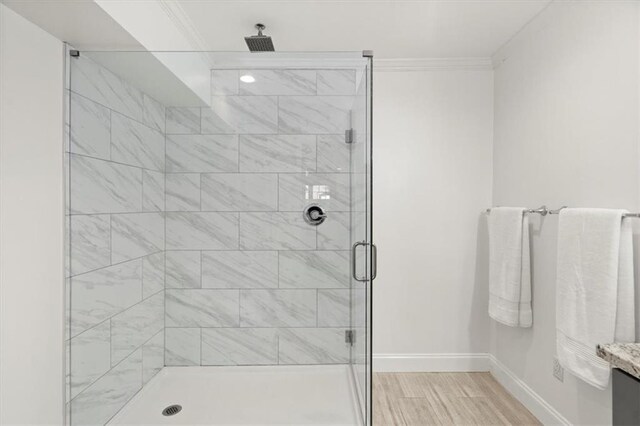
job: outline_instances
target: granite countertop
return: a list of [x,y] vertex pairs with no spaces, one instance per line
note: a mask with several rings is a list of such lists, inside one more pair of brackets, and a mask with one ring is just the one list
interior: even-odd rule
[[640,379],[640,343],[610,343],[597,345],[596,352],[599,357],[609,362],[614,368],[618,368],[639,379]]

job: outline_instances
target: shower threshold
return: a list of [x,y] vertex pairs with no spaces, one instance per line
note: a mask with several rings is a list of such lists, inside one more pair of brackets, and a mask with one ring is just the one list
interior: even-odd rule
[[[358,413],[357,398],[349,365],[315,365],[311,366],[244,366],[222,367],[165,367],[111,419],[109,425],[256,425],[358,425],[362,424]],[[163,416],[164,408],[175,404],[181,405],[183,410],[172,416]]]

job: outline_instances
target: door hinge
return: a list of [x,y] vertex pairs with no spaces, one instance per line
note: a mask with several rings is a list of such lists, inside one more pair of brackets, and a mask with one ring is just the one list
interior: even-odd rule
[[348,129],[346,130],[345,131],[345,143],[349,144],[353,143],[354,139],[354,129]]
[[353,330],[345,330],[345,343],[349,344],[349,345],[353,346],[355,342],[355,331]]
[[79,57],[80,55],[80,54],[79,50],[72,49],[74,50],[70,50],[69,53],[71,57]]

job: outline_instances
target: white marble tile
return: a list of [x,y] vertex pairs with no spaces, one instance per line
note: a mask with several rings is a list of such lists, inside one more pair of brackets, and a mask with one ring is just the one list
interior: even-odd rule
[[348,327],[350,322],[350,289],[325,289],[323,290],[318,290],[318,327]]
[[71,335],[73,336],[101,322],[139,302],[142,296],[142,259],[132,261],[107,267],[71,278]]
[[212,102],[210,108],[203,108],[201,113],[202,134],[272,134],[278,132],[278,102],[276,96],[212,96]]
[[316,290],[240,290],[240,327],[316,327]]
[[274,212],[272,213],[240,213],[240,247],[244,250],[283,250],[316,249],[316,229],[304,221],[301,213],[290,213]]
[[354,142],[350,144],[351,155],[350,162],[350,172],[353,174],[362,174],[366,173],[369,166],[370,157],[367,154],[368,150],[367,145],[367,138],[366,134],[362,133],[358,130],[354,128]]
[[65,154],[70,151],[70,129],[71,113],[70,115],[71,107],[71,91],[65,88],[63,92],[63,145]]
[[63,155],[64,189],[65,214],[67,215],[71,214],[70,205],[70,187],[71,183],[70,174],[71,164],[70,155],[67,151]]
[[77,94],[71,92],[70,107],[70,122],[69,138],[71,152],[108,160],[110,156],[110,110],[107,108]]
[[350,144],[346,144],[344,135],[317,135],[317,172],[348,173],[350,170]]
[[65,278],[71,276],[71,246],[70,242],[71,228],[71,216],[67,213],[69,213],[68,208],[65,213],[64,226],[64,274]]
[[201,117],[200,108],[174,107],[168,107],[166,110],[166,134],[196,134],[200,133],[200,125]]
[[70,357],[71,349],[71,344],[70,340],[65,340],[64,344],[65,348],[65,401],[71,401],[71,355]]
[[165,137],[161,132],[152,129],[136,121],[117,113],[111,113],[111,160],[119,163],[141,167],[157,171],[164,171],[165,165]]
[[239,91],[241,95],[316,95],[316,71],[312,70],[294,70],[280,69],[278,70],[242,70],[238,71],[239,76],[246,75],[250,75],[254,77],[255,81],[251,83],[239,82]]
[[190,251],[182,250],[180,251],[166,251],[166,288],[201,288],[201,251]]
[[238,249],[238,217],[237,213],[186,212],[166,213],[166,249],[170,250],[175,249],[199,250]]
[[201,195],[200,187],[201,179],[199,173],[168,173],[166,176],[166,211],[199,211],[201,206],[200,193]]
[[316,137],[311,135],[242,135],[239,142],[240,158],[239,163],[240,171],[245,172],[298,172],[315,171],[316,165]]
[[155,336],[145,343],[142,349],[142,369],[143,385],[147,383],[154,376],[164,367],[164,329],[155,335]]
[[198,173],[217,172],[234,172],[238,170],[238,143],[237,136],[229,135],[173,135],[167,137],[166,157],[167,161],[167,172],[174,173],[185,173],[194,172]]
[[209,211],[277,211],[278,197],[278,178],[277,174],[224,173],[202,174],[202,210]]
[[366,217],[365,213],[367,210],[367,189],[369,186],[368,180],[371,178],[365,173],[353,173],[350,175],[351,185],[351,209],[350,207],[351,212],[356,213],[356,217],[363,223],[365,222],[364,218]]
[[349,361],[349,347],[345,340],[345,330],[340,328],[298,328],[294,329],[279,329],[279,360],[280,364],[323,364],[346,363]]
[[64,291],[65,293],[64,298],[65,296],[64,329],[64,340],[67,341],[70,339],[71,331],[71,311],[70,313],[71,307],[71,278],[65,278]]
[[348,251],[283,251],[279,253],[279,288],[348,288],[350,281],[350,255]]
[[274,251],[211,251],[202,253],[202,288],[278,288],[278,253]]
[[98,213],[137,212],[142,210],[142,170],[138,168],[122,165],[106,161],[84,157],[72,154],[70,158],[70,208],[72,213]]
[[187,366],[200,365],[201,343],[201,328],[165,328],[165,365],[170,366]]
[[162,213],[135,213],[131,214],[117,214],[111,215],[111,255],[112,263],[117,263],[154,253],[164,249],[164,218]]
[[70,363],[70,382],[71,386],[70,390],[72,399],[105,373],[111,368],[110,357],[110,324],[108,320],[103,322],[71,339],[70,348],[71,352]]
[[279,98],[279,133],[296,134],[344,134],[345,130],[350,128],[350,110],[353,103],[353,97],[345,96],[284,96]]
[[142,92],[135,88],[124,80],[96,63],[85,55],[81,55],[71,61],[71,71],[73,78],[71,78],[71,90],[97,102],[114,110],[142,122],[143,114],[143,97]]
[[75,275],[110,265],[111,261],[110,242],[110,219],[109,215],[75,215],[70,217],[71,225],[71,273]]
[[237,95],[239,88],[239,75],[237,70],[212,70],[211,75],[211,81],[212,95]]
[[74,399],[71,403],[71,415],[72,425],[103,425],[124,406],[131,397],[136,394],[142,386],[142,350],[138,350],[120,363]]
[[278,197],[279,203],[279,211],[287,211],[302,212],[307,205],[311,204],[317,204],[323,207],[329,216],[332,212],[350,210],[350,200],[349,175],[336,173],[308,173],[306,174],[279,174],[279,181]]
[[239,327],[239,290],[186,289],[182,290],[171,289],[166,291],[166,327]]
[[277,329],[263,328],[223,328],[219,329],[205,328],[202,332],[202,365],[272,365],[277,364],[278,348]]
[[147,170],[143,170],[143,198],[142,203],[143,211],[149,212],[156,211],[164,211],[165,195],[165,182],[164,173]]
[[317,227],[317,245],[319,250],[346,250],[350,248],[350,214],[345,212],[333,212],[332,214],[328,215],[326,221]]
[[355,82],[356,84],[356,77],[355,70],[344,69],[346,70],[317,70],[317,95],[355,95],[356,91]]
[[163,133],[165,132],[165,107],[161,103],[147,95],[148,94],[143,93],[143,123],[150,127]]
[[165,287],[165,258],[164,251],[147,256],[142,259],[143,263],[142,267],[143,267],[142,279],[143,285],[143,298],[146,298],[164,289]]
[[115,316],[111,318],[111,365],[114,366],[163,329],[164,325],[164,292],[159,292]]

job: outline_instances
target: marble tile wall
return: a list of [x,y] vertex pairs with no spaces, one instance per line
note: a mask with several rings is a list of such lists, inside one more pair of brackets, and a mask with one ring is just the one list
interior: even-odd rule
[[[72,424],[104,424],[165,365],[248,365],[349,363],[350,350],[343,337],[350,325],[353,297],[350,290],[349,253],[354,206],[359,205],[352,183],[351,147],[344,142],[344,130],[349,128],[356,81],[353,70],[212,70],[212,107],[166,107],[83,55],[71,61],[67,155],[69,256],[67,260],[68,314],[68,399]],[[328,219],[317,228],[303,222],[302,209],[309,203],[320,203],[328,212]],[[250,72],[257,80],[251,85],[240,82],[238,77]]]
[[69,88],[69,125],[67,149],[68,203],[67,221],[69,240],[67,269],[68,303],[67,369],[70,422],[74,425],[104,424],[164,366],[165,280],[165,106],[82,54],[79,58],[70,58],[71,78]]
[[[350,351],[343,332],[350,326],[349,258],[352,194],[350,176],[350,146],[344,142],[344,131],[350,127],[350,116],[356,90],[355,70],[212,70],[212,103],[210,108],[167,108],[166,185],[166,302],[165,365],[248,365],[348,363]],[[302,216],[303,207],[312,203],[321,204],[328,212],[327,221],[316,228],[306,224]],[[252,74],[256,82],[247,85],[238,79],[245,74]],[[128,205],[129,198],[117,201]]]

